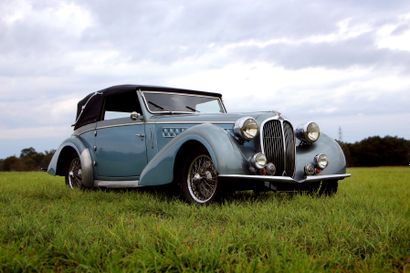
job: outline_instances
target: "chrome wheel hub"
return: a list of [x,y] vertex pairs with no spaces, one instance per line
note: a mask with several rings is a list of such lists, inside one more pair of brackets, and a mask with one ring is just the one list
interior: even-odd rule
[[69,167],[68,178],[68,183],[70,188],[78,188],[82,186],[82,174],[81,163],[79,159],[80,158],[76,158],[72,160]]
[[217,173],[215,168],[210,157],[206,155],[200,155],[193,160],[189,167],[187,181],[189,191],[192,198],[198,203],[205,203],[211,199],[215,195],[217,187]]

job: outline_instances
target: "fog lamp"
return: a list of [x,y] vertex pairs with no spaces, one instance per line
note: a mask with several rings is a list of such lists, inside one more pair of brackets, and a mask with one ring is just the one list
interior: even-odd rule
[[275,175],[276,171],[276,168],[274,164],[272,163],[268,163],[265,168],[267,172],[267,174],[272,176]]
[[262,153],[255,153],[257,154],[253,155],[250,161],[253,166],[258,169],[263,169],[266,165],[267,164],[267,160],[266,156]]
[[307,163],[304,168],[304,170],[305,174],[310,176],[315,174],[315,168],[313,164],[311,163]]

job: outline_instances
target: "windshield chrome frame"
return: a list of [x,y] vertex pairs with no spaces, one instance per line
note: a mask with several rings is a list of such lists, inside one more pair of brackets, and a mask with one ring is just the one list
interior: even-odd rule
[[[151,110],[145,97],[145,92],[150,93],[168,94],[173,95],[189,96],[194,97],[200,97],[216,99],[217,100],[220,107],[223,112],[217,112],[220,113],[227,113],[225,106],[222,101],[220,97],[216,96],[210,96],[195,94],[190,94],[181,92],[181,93],[161,91],[155,91],[145,90],[145,91],[140,89],[142,99],[143,99],[145,106],[148,112],[152,114],[198,114],[201,112],[187,111],[172,111],[168,110],[155,111]],[[207,114],[213,114],[211,113],[204,113]]]

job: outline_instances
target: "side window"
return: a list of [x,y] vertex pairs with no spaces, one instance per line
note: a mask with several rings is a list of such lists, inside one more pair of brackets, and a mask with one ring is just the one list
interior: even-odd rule
[[130,117],[130,113],[126,112],[114,111],[105,111],[104,116],[104,120],[110,120],[114,119]]
[[106,97],[104,104],[104,107],[102,115],[102,120],[109,120],[123,118],[129,118],[131,113],[134,112],[141,113],[141,108],[139,104],[137,95],[136,91],[131,91],[133,92],[129,92],[111,95]]

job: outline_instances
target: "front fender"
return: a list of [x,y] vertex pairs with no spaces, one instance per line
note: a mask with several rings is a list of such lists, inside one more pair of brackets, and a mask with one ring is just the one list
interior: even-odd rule
[[192,141],[198,142],[206,148],[219,174],[220,173],[243,173],[243,167],[246,162],[246,158],[241,152],[238,142],[234,139],[230,133],[219,127],[209,123],[205,123],[190,128],[186,130],[173,139],[160,150],[147,165],[141,174],[140,178],[139,185],[143,186],[160,185],[171,183],[174,179],[174,169],[178,152],[187,142]]
[[339,144],[334,140],[325,134],[322,133],[318,141],[311,145],[298,145],[296,148],[296,168],[295,179],[301,179],[305,176],[304,171],[304,167],[306,163],[312,163],[316,154],[325,153],[328,157],[329,163],[327,167],[321,172],[321,175],[344,174],[346,173],[346,162],[344,154]]
[[74,135],[64,141],[57,150],[54,154],[49,164],[47,172],[52,175],[58,175],[65,176],[64,168],[67,161],[71,159],[74,153],[80,157],[82,172],[82,181],[85,187],[91,187],[94,185],[93,168],[92,158],[89,150],[82,140],[78,136],[74,136]]

